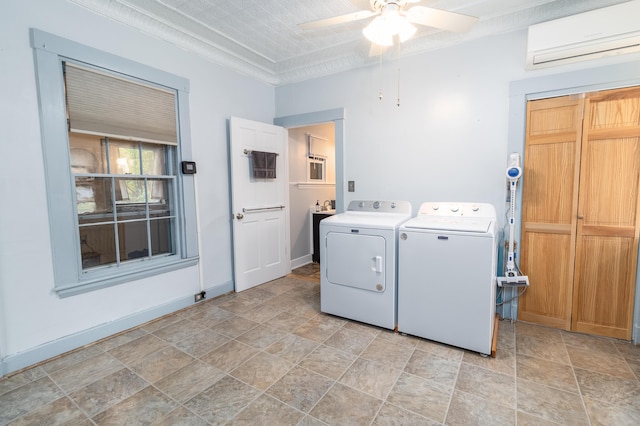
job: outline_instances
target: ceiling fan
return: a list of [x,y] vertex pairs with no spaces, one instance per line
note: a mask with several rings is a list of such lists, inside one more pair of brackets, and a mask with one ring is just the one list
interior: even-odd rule
[[380,46],[391,46],[396,35],[402,43],[414,35],[417,29],[413,24],[417,24],[455,32],[463,32],[469,30],[479,18],[423,6],[406,7],[410,4],[417,3],[421,0],[369,0],[370,10],[363,10],[330,18],[300,24],[299,27],[306,30],[313,29],[366,19],[375,16],[371,23],[363,29],[363,33],[367,39]]

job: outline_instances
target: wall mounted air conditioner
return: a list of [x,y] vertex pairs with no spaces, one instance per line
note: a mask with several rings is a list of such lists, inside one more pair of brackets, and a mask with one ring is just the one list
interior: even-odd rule
[[534,69],[599,58],[606,56],[625,54],[640,51],[640,0],[636,0],[530,26],[528,30],[528,42],[526,64],[526,69]]

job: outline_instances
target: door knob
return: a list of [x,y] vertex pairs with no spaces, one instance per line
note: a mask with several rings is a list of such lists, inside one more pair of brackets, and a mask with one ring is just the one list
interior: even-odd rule
[[236,219],[240,220],[244,218],[244,215],[241,213],[237,213],[236,215]]
[[578,214],[577,219],[581,220],[585,218],[583,217],[585,216],[579,215]]

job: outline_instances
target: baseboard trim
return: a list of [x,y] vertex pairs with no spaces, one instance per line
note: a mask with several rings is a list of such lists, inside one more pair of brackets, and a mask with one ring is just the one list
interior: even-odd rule
[[312,256],[313,255],[310,254],[294,259],[291,260],[291,268],[293,269],[312,263]]
[[[138,326],[150,321],[172,313],[184,308],[194,305],[194,297],[190,295],[156,307],[137,313],[55,340],[16,354],[10,355],[0,360],[0,378],[23,369],[37,364],[70,351],[77,349],[102,339]],[[233,282],[229,281],[221,285],[205,289],[207,299],[216,297],[234,290]]]

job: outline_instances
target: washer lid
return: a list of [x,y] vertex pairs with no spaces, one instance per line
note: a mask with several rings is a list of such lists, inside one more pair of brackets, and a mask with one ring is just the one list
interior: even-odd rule
[[404,228],[425,229],[449,231],[455,231],[481,233],[488,233],[492,225],[492,218],[470,218],[433,216],[419,216],[404,223]]

